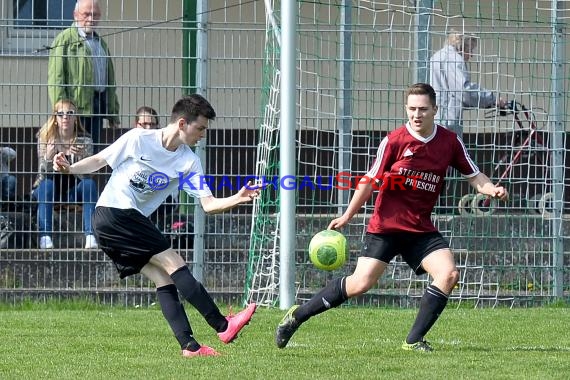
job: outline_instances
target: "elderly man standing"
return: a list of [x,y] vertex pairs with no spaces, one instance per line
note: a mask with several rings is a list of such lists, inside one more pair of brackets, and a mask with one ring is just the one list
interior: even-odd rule
[[435,122],[457,133],[460,138],[463,133],[463,109],[472,107],[479,108],[504,107],[506,103],[502,98],[497,98],[493,92],[471,81],[470,75],[467,69],[467,63],[477,48],[477,39],[474,35],[452,32],[448,36],[446,45],[432,56],[430,62],[430,83],[436,92],[439,104],[439,110]]
[[[477,48],[477,37],[471,34],[452,31],[448,36],[446,46],[434,53],[430,60],[430,83],[436,92],[439,106],[439,110],[435,118],[435,122],[456,133],[459,137],[463,138],[463,112],[465,108],[489,108],[496,107],[503,108],[506,104],[505,100],[497,97],[493,92],[472,81],[467,67],[467,63],[475,52]],[[453,214],[457,212],[457,206],[462,195],[456,176],[449,172],[449,180],[444,189],[436,210],[437,214]]]
[[51,46],[48,67],[48,91],[52,106],[62,99],[71,99],[77,107],[82,124],[91,135],[97,152],[103,125],[103,119],[107,118],[111,127],[117,127],[120,122],[118,117],[119,111],[119,105],[116,93],[114,69],[107,44],[94,30],[101,18],[101,7],[98,0],[78,0],[73,13],[74,19],[72,26],[64,30],[56,36]]

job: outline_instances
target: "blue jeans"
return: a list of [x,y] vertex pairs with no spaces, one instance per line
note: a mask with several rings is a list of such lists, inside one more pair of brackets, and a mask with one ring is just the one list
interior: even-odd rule
[[16,190],[17,180],[14,175],[6,174],[2,174],[1,178],[0,187],[1,190],[0,195],[0,199],[5,200],[16,200]]
[[[71,203],[82,202],[83,216],[83,226],[85,235],[92,234],[91,218],[94,211],[96,202],[98,197],[98,191],[96,183],[92,178],[85,178],[67,192],[67,201]],[[38,202],[37,220],[40,236],[49,236],[53,230],[53,208],[55,200],[54,197],[55,185],[52,179],[46,178],[40,182],[39,186],[34,191],[34,195]]]

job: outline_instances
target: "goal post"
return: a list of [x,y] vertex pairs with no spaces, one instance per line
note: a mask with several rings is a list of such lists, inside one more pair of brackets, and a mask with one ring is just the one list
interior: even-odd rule
[[[441,204],[432,216],[435,224],[449,241],[453,250],[465,251],[468,261],[460,264],[466,268],[481,268],[493,280],[477,282],[481,288],[465,295],[469,300],[477,293],[484,299],[550,299],[560,295],[561,284],[568,283],[569,272],[563,269],[564,189],[559,185],[564,178],[564,158],[552,152],[562,152],[568,114],[560,97],[552,94],[568,81],[556,71],[569,47],[561,42],[567,37],[556,26],[568,19],[566,5],[556,1],[506,1],[499,3],[484,1],[399,0],[377,1],[297,1],[296,65],[297,95],[295,144],[296,174],[295,252],[288,252],[295,265],[294,287],[297,300],[310,297],[333,276],[349,274],[354,268],[367,221],[373,206],[372,198],[343,231],[349,240],[350,261],[336,273],[319,272],[309,262],[307,248],[310,238],[346,209],[356,179],[370,167],[381,139],[405,121],[404,90],[411,84],[429,77],[429,57],[443,46],[450,31],[475,33],[479,44],[468,64],[471,80],[505,98],[525,106],[529,112],[502,114],[491,109],[467,109],[464,114],[464,140],[470,153],[483,172],[496,182],[500,180],[513,195],[510,202],[489,205],[476,196],[463,179],[455,175],[449,181],[455,185],[448,204]],[[269,306],[278,305],[281,287],[293,285],[280,283],[280,251],[282,235],[282,190],[279,183],[264,192],[254,209],[248,263],[245,299]],[[257,175],[279,176],[281,143],[279,125],[282,118],[280,103],[282,46],[277,35],[287,26],[281,25],[280,2],[265,0],[271,7],[271,16],[267,16],[263,88],[262,121],[259,130]],[[350,302],[406,303],[412,283],[405,263],[395,260],[368,297]],[[541,140],[525,141],[529,134],[539,136]],[[550,110],[555,104],[558,108],[555,116]],[[492,288],[491,295],[482,291]]]

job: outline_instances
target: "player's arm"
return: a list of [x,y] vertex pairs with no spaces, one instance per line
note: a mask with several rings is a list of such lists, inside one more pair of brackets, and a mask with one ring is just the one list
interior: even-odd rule
[[328,229],[336,229],[341,228],[349,222],[351,218],[355,215],[370,198],[373,190],[378,189],[377,182],[378,173],[384,173],[392,164],[392,159],[391,148],[389,145],[389,137],[387,136],[382,139],[377,151],[376,158],[367,174],[361,177],[356,185],[356,189],[346,210],[341,217],[332,220],[329,224]]
[[53,161],[53,166],[54,170],[66,174],[87,174],[92,173],[98,170],[107,165],[107,161],[99,154],[87,157],[71,165],[70,164],[64,154],[60,152],[54,156]]
[[503,186],[495,186],[485,174],[481,173],[470,157],[464,144],[464,143],[460,137],[456,137],[453,143],[455,144],[454,159],[451,165],[453,167],[466,176],[469,184],[479,193],[503,200],[508,200],[508,192]]
[[479,193],[503,200],[508,200],[508,192],[504,187],[500,186],[495,186],[487,176],[482,173],[480,173],[475,176],[467,179],[471,186],[475,188]]
[[346,210],[341,217],[335,219],[330,222],[328,229],[337,229],[341,228],[348,223],[353,216],[357,213],[368,200],[372,194],[373,188],[372,181],[374,180],[364,175],[359,182],[356,187],[356,189],[350,202]]
[[211,195],[209,196],[199,198],[202,207],[207,214],[211,214],[220,213],[233,208],[243,203],[251,202],[255,198],[259,197],[260,191],[260,187],[248,182],[248,185],[244,186],[235,194],[229,197],[223,198],[217,198]]

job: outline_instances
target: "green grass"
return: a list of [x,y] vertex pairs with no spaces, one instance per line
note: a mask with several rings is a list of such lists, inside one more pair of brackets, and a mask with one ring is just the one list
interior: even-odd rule
[[0,379],[233,379],[568,379],[570,374],[570,307],[552,307],[525,309],[469,309],[448,307],[427,337],[436,349],[434,353],[403,352],[400,347],[417,312],[411,309],[341,308],[332,310],[312,319],[302,326],[285,349],[276,349],[273,339],[274,329],[284,313],[277,309],[260,309],[238,339],[230,345],[223,345],[192,307],[187,307],[197,340],[222,352],[221,358],[182,358],[176,343],[158,307],[131,309],[96,306],[86,303],[64,304],[57,303],[44,305],[30,304],[16,307],[0,305]]

